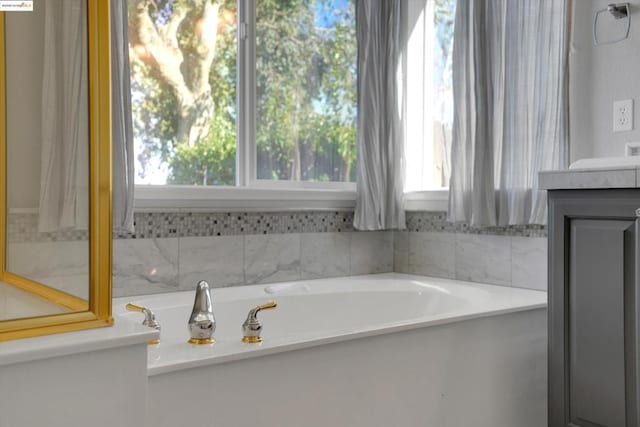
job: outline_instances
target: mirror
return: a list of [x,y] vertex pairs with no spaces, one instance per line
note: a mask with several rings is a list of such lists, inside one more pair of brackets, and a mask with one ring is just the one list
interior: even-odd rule
[[[70,310],[88,310],[89,268],[88,226],[89,214],[89,155],[86,0],[66,0],[59,5],[45,1],[31,12],[7,13],[5,20],[6,152],[7,159],[6,180],[7,206],[6,272],[49,287],[49,292],[58,292]],[[52,306],[53,313],[59,307]]]
[[0,163],[5,168],[0,180],[0,224],[3,231],[0,243],[2,266],[0,273],[0,340],[108,325],[112,323],[110,309],[111,287],[110,148],[109,20],[108,0],[62,0],[54,2],[34,2],[32,12],[5,12],[0,15],[0,77],[3,83],[0,93]]

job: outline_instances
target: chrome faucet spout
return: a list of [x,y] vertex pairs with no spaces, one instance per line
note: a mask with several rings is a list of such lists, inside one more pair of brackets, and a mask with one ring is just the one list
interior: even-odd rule
[[211,292],[209,284],[205,281],[201,279],[196,286],[196,293],[192,312],[189,319],[188,326],[190,334],[190,338],[188,342],[192,344],[212,344],[214,341],[213,337],[216,327],[216,322],[213,311]]

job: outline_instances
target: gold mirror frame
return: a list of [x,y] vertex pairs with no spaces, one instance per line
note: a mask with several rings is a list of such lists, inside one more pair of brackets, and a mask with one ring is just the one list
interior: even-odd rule
[[6,271],[7,224],[6,129],[5,12],[0,12],[0,164],[5,169],[0,175],[0,280],[72,310],[77,310],[81,301],[83,311],[37,317],[0,321],[0,341],[88,329],[112,325],[111,306],[111,255],[112,237],[111,198],[111,98],[110,75],[110,35],[109,0],[87,0],[88,44],[90,157],[89,280],[89,296],[88,309],[85,301]]

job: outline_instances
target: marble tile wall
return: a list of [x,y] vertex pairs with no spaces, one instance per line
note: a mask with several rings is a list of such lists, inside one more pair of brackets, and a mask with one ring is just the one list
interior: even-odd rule
[[[207,280],[215,287],[231,286],[395,271],[546,290],[546,230],[544,226],[474,228],[467,225],[447,223],[445,212],[407,212],[407,232],[359,232],[353,230],[353,212],[302,211],[298,212],[226,212],[136,212],[134,233],[114,234],[113,253],[114,296],[136,295],[192,289],[200,278]],[[9,226],[10,241],[26,250],[37,242],[40,246],[60,242],[73,246],[86,237],[81,233],[38,234],[34,215],[12,216]],[[63,278],[69,281],[66,273]]]
[[503,227],[473,227],[467,224],[454,224],[446,222],[446,212],[424,211],[424,212],[407,212],[407,231],[394,231],[394,271],[405,273],[425,275],[547,291],[547,231],[544,225],[507,226]]
[[194,289],[198,280],[205,279],[214,287],[222,287],[352,275],[393,271],[393,232],[347,232],[292,233],[218,236],[196,236],[161,238],[125,239],[114,239],[114,253],[113,290],[114,296],[124,296]]
[[[118,233],[113,235],[113,290],[115,296],[145,294],[193,289],[198,280],[206,279],[215,287],[232,286],[393,271],[393,232],[355,232],[353,228],[353,211],[243,212],[180,212],[136,212],[134,217],[135,229],[132,233]],[[13,262],[24,274],[39,278],[45,274],[47,282],[57,283],[58,275],[64,283],[81,282],[70,277],[78,268],[67,265],[69,259],[80,261],[82,257],[71,254],[67,249],[56,252],[61,256],[50,258],[52,263],[33,263],[33,254],[45,254],[50,246],[72,248],[86,243],[86,232],[64,231],[49,233],[37,232],[37,213],[10,214],[8,225],[9,242],[17,249]]]
[[530,237],[506,235],[474,234],[456,231],[449,232],[429,231],[395,231],[394,236],[394,271],[403,273],[416,274],[539,290],[547,291],[547,237]]

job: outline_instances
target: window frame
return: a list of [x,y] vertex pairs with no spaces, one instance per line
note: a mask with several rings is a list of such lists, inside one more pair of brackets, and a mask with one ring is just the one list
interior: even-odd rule
[[237,72],[236,101],[237,111],[236,132],[236,186],[153,185],[135,184],[135,207],[143,209],[164,208],[181,208],[260,209],[328,209],[351,208],[355,206],[356,182],[326,182],[257,179],[256,99],[256,0],[237,0]]
[[[237,21],[238,52],[237,57],[238,81],[236,102],[238,107],[236,158],[236,186],[151,185],[137,184],[135,195],[135,208],[145,210],[168,209],[245,210],[294,210],[351,209],[355,208],[356,192],[356,183],[348,182],[273,181],[257,179],[257,171],[255,135],[256,131],[255,110],[255,48],[256,9],[255,0],[238,0]],[[407,211],[428,210],[446,211],[448,203],[448,188],[423,191],[404,192],[404,206]]]

